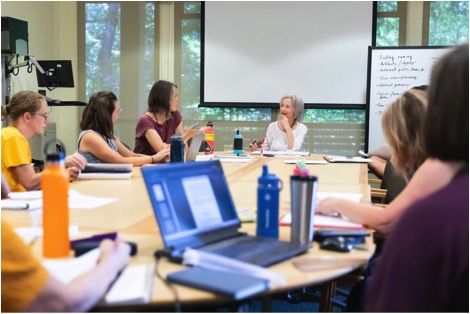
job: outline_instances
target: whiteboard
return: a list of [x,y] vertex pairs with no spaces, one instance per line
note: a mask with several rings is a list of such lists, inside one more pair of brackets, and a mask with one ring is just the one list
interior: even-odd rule
[[204,12],[204,44],[201,80],[202,87],[201,102],[217,104],[221,106],[237,103],[250,104],[278,103],[282,95],[289,93],[298,94],[306,104],[365,104],[367,83],[367,53],[372,41],[373,1],[206,1]]
[[405,92],[415,86],[425,85],[429,85],[433,66],[441,56],[451,49],[448,47],[369,47],[368,82],[367,113],[367,136],[368,140],[367,151],[372,151],[383,146],[387,146],[383,133],[381,123],[382,116],[386,108],[392,101]]

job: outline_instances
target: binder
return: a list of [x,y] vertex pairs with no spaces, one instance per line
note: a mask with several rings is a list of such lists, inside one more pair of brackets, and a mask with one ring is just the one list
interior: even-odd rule
[[247,275],[236,273],[232,273],[197,267],[192,267],[184,270],[172,273],[167,276],[168,281],[179,284],[219,294],[238,300],[244,299],[262,292],[269,288],[269,282],[267,279],[263,279]]

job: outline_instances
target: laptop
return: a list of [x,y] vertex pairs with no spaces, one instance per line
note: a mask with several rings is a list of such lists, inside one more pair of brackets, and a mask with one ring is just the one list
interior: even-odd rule
[[186,162],[195,161],[196,161],[202,142],[205,140],[205,135],[206,134],[202,133],[192,137],[190,145],[188,150],[186,154]]
[[190,248],[213,253],[261,266],[268,266],[288,259],[304,252],[310,248],[311,244],[294,243],[266,237],[251,236],[239,231],[241,224],[236,211],[221,164],[219,160],[213,160],[200,163],[174,163],[153,167],[142,167],[141,170],[164,244],[164,250],[158,251],[169,257],[170,261],[181,263],[185,249]]

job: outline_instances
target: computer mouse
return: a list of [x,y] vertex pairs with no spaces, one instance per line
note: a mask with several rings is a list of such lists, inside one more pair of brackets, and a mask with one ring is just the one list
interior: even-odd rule
[[354,242],[349,240],[348,238],[343,237],[339,236],[341,237],[332,237],[326,238],[321,242],[320,243],[320,249],[329,250],[340,252],[349,252],[353,249],[354,243]]

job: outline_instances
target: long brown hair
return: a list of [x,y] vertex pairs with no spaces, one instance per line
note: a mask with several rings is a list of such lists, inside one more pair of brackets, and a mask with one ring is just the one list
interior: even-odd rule
[[425,144],[427,153],[432,157],[445,161],[462,161],[466,162],[468,168],[469,154],[469,45],[465,44],[457,47],[438,61],[433,69],[429,91],[429,108],[426,120],[425,132],[426,136]]
[[148,111],[154,113],[164,113],[167,119],[171,116],[170,108],[170,98],[173,93],[173,87],[178,87],[173,83],[168,81],[162,80],[158,80],[152,87],[148,97]]
[[112,115],[115,109],[115,104],[117,97],[115,94],[109,91],[101,91],[93,94],[90,98],[89,102],[82,115],[82,120],[79,127],[83,130],[93,130],[105,137],[110,139],[114,139],[113,128]]

